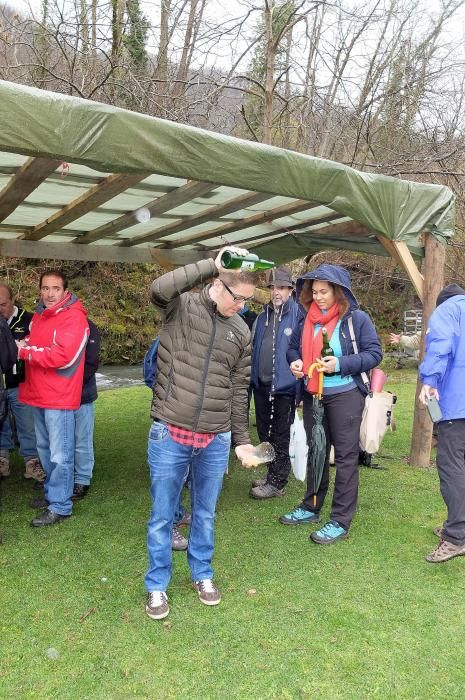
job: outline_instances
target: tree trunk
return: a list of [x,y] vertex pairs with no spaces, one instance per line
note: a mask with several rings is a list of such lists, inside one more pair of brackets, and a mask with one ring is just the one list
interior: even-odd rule
[[265,58],[264,112],[263,123],[263,142],[267,144],[272,144],[273,106],[274,74],[275,67],[276,48],[273,36],[273,4],[272,0],[267,0],[265,4],[264,15],[265,41],[265,49],[266,53]]
[[[429,319],[436,306],[436,299],[444,284],[445,247],[429,233],[425,233],[424,283],[423,312],[421,347],[420,357],[424,356],[425,344],[425,337]],[[418,379],[415,396],[415,403],[410,456],[409,462],[412,466],[421,467],[428,467],[430,463],[432,428],[432,423],[425,406],[419,404],[418,399],[421,384]]]

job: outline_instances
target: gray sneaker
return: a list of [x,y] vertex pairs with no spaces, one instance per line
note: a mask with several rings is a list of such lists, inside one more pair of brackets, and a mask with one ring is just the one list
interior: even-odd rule
[[5,456],[3,455],[1,456],[0,457],[0,477],[6,477],[10,476],[9,456]]
[[168,599],[166,593],[162,591],[154,591],[147,594],[147,601],[145,609],[146,614],[152,619],[156,620],[165,618],[169,613]]
[[267,477],[265,476],[260,478],[259,478],[252,481],[251,485],[251,489],[252,488],[263,486],[267,483]]
[[449,560],[455,557],[465,555],[465,545],[456,545],[441,539],[440,542],[434,550],[425,557],[426,561],[430,563],[441,563]]
[[267,499],[275,497],[281,497],[285,495],[285,489],[279,489],[271,484],[266,482],[264,485],[251,488],[250,492],[250,496],[255,499]]
[[218,589],[214,584],[212,579],[206,579],[193,582],[193,586],[197,591],[199,596],[199,600],[204,604],[209,606],[213,606],[218,605],[221,601],[221,595]]
[[32,479],[40,483],[44,482],[46,478],[46,475],[41,465],[40,461],[38,457],[33,457],[35,458],[30,458],[25,461],[25,472],[24,477],[27,479]]
[[172,550],[177,551],[183,551],[187,549],[188,545],[188,540],[176,526],[173,526],[172,537]]

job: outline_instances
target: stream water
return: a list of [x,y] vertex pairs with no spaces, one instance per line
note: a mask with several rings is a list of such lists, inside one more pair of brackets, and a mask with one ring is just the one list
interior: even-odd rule
[[97,387],[99,391],[105,390],[139,385],[143,384],[142,371],[142,365],[114,365],[110,366],[101,366],[96,374]]

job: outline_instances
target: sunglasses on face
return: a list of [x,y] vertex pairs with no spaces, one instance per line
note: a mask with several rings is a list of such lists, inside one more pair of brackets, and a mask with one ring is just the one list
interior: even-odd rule
[[249,297],[239,296],[234,294],[233,292],[223,280],[220,280],[225,288],[231,296],[233,299],[235,303],[244,303],[252,300],[253,296]]

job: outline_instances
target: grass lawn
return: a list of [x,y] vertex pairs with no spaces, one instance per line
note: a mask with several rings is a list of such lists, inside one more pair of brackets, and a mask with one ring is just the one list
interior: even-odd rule
[[102,393],[97,403],[95,478],[89,496],[76,506],[74,518],[55,527],[37,530],[30,528],[32,487],[22,479],[20,460],[15,463],[12,477],[3,482],[2,513],[0,655],[0,697],[40,699],[213,698],[347,699],[376,698],[465,698],[465,558],[438,565],[427,564],[423,557],[437,542],[431,529],[442,522],[444,511],[435,470],[414,470],[407,465],[415,378],[412,371],[392,372],[394,381],[387,387],[398,393],[397,432],[387,434],[379,461],[385,470],[362,469],[359,508],[348,540],[327,548],[308,542],[310,526],[285,527],[277,523],[278,516],[299,502],[303,486],[292,478],[284,498],[258,503],[247,496],[252,473],[239,467],[233,458],[218,508],[215,572],[224,600],[216,609],[201,605],[191,587],[185,553],[174,553],[174,575],[169,591],[172,614],[164,621],[154,622],[144,615],[145,528],[150,506],[145,452],[150,396],[145,386]]

